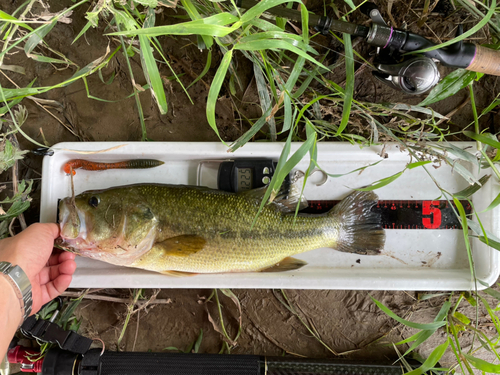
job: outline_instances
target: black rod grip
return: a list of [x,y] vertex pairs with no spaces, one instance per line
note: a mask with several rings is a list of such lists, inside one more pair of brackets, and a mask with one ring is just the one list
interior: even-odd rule
[[171,353],[106,352],[100,358],[97,375],[260,375],[260,356],[244,355],[189,354]]

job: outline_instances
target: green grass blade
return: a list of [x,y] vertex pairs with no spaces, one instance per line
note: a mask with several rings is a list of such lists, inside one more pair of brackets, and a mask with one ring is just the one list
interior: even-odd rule
[[314,64],[325,69],[329,69],[318,61],[310,56],[305,52],[285,40],[279,40],[269,39],[267,40],[261,40],[253,41],[245,43],[239,43],[235,45],[234,49],[240,50],[253,51],[272,49],[279,50],[287,50],[293,52],[302,57],[308,60]]
[[[237,29],[241,25],[237,22],[238,18],[228,13],[221,13],[216,15],[198,20],[171,25],[153,27],[145,29],[141,29],[121,31],[108,34],[106,35],[125,35],[129,36],[134,35],[146,35],[150,37],[165,35],[203,35],[221,37],[225,36]],[[236,22],[236,24],[231,27],[222,26]]]
[[252,224],[252,229],[261,212],[265,205],[269,203],[269,199],[272,193],[276,186],[280,186],[277,184],[278,176],[277,170],[278,171],[282,170],[287,160],[290,153],[291,148],[291,144],[293,132],[289,132],[289,134],[279,158],[275,171],[267,188],[263,197],[257,213]]
[[[357,172],[365,170],[365,169],[376,165],[382,162],[384,160],[380,160],[376,162],[370,164],[356,169],[346,173],[340,174],[331,174],[327,173],[324,171],[322,171],[330,177],[335,178],[336,178],[340,177]],[[316,166],[316,167],[321,169],[317,163]]]
[[478,158],[476,156],[465,150],[452,144],[448,143],[446,146],[442,145],[439,146],[449,153],[463,160],[471,163],[475,165],[475,166],[479,166]]
[[488,145],[495,148],[495,149],[500,150],[500,142],[497,141],[486,136],[479,134],[474,133],[476,132],[468,131],[463,131],[464,135],[468,136],[468,137],[480,142]]
[[287,160],[282,169],[278,170],[276,167],[276,172],[277,176],[275,184],[272,192],[270,198],[271,203],[278,192],[281,185],[285,178],[292,170],[304,157],[310,150],[314,145],[316,141],[316,133],[313,134],[315,135],[307,139],[291,157]]
[[[270,108],[272,108],[271,98],[269,94],[264,76],[258,64],[254,63],[253,66],[259,100],[262,108],[262,112],[264,113],[268,112]],[[270,117],[267,122],[268,122],[269,126],[271,141],[276,141],[276,123],[274,117]]]
[[209,70],[211,66],[212,56],[212,51],[210,50],[208,50],[207,60],[204,68],[202,72],[196,78],[186,89],[187,90],[188,89],[205,76],[206,74]]
[[380,302],[374,298],[370,296],[373,302],[385,313],[390,317],[402,324],[409,327],[422,330],[430,330],[434,331],[443,326],[447,323],[444,321],[429,323],[417,323],[409,321],[399,317],[388,308]]
[[348,124],[351,112],[352,103],[353,99],[354,85],[354,61],[353,50],[351,40],[351,35],[344,33],[343,36],[345,52],[346,80],[346,84],[344,92],[344,100],[342,118],[341,123],[337,132],[335,136],[338,136],[344,131]]
[[[146,79],[151,87],[152,94],[157,104],[161,114],[166,114],[168,110],[168,107],[161,77],[154,57],[149,38],[144,35],[139,35],[141,61]],[[154,8],[149,8],[143,27],[146,28],[150,28],[154,23]]]
[[75,38],[71,44],[73,44],[83,35],[84,35],[87,30],[92,26],[92,22],[90,21],[88,21],[87,24],[86,24]]
[[[405,356],[414,350],[434,334],[436,330],[423,330],[412,336],[410,339],[399,342],[395,345],[398,345],[409,342],[416,340],[410,347],[402,356]],[[450,301],[446,301],[442,306],[435,319],[434,318],[434,322],[440,322],[444,321],[452,305]]]
[[[192,20],[196,20],[203,19],[194,5],[190,0],[181,0],[181,3],[184,8]],[[201,35],[200,36],[207,49],[209,49],[212,47],[214,40],[211,36]]]
[[496,365],[483,360],[472,356],[472,355],[467,354],[463,354],[466,359],[468,360],[470,364],[481,371],[483,371],[488,374],[499,374],[500,372],[500,365]]
[[438,45],[424,49],[416,51],[411,52],[412,54],[421,53],[434,50],[448,46],[449,46],[467,38],[477,32],[486,25],[496,11],[496,0],[491,0],[490,7],[486,15],[476,24],[473,27],[462,34],[448,41]]
[[246,27],[247,25],[251,25],[261,30],[266,31],[283,31],[283,29],[276,25],[272,23],[265,20],[259,18],[255,18],[246,23],[243,24],[243,27]]
[[500,301],[500,292],[496,290],[491,288],[488,288],[482,291],[488,294],[496,299]]
[[462,230],[466,247],[469,263],[472,278],[475,279],[475,272],[474,263],[472,255],[472,252],[469,239],[469,235],[466,214],[462,204],[457,197],[453,196],[453,200],[459,212],[461,220],[462,226]]
[[30,26],[14,17],[13,16],[8,14],[1,10],[0,11],[0,19],[9,23],[14,23],[25,28],[30,31],[33,31],[33,27],[32,29]]
[[249,130],[239,138],[232,144],[231,145],[229,151],[232,152],[236,151],[237,149],[241,147],[249,141],[254,136],[258,133],[265,124],[266,122],[266,118],[270,115],[271,111],[271,107],[267,112],[263,114],[259,120],[253,124],[250,130]]
[[369,186],[362,188],[355,189],[355,190],[362,191],[371,191],[385,186],[396,180],[398,178],[404,173],[404,170],[385,178],[376,181]]
[[233,50],[228,50],[225,54],[218,68],[215,76],[212,82],[209,92],[207,100],[206,111],[208,121],[210,125],[215,132],[219,137],[224,144],[226,143],[220,137],[217,127],[215,117],[215,109],[219,93],[223,82],[232,59]]
[[292,34],[286,32],[278,31],[269,31],[265,32],[257,33],[241,38],[238,42],[243,44],[258,41],[272,40],[275,39],[283,40],[305,51],[315,54],[317,54],[317,52],[305,42],[301,36]]
[[426,165],[430,163],[432,163],[432,161],[418,161],[420,162],[415,162],[408,164],[406,168],[408,169],[412,169],[416,168],[420,166]]
[[500,204],[500,192],[496,197],[484,211],[481,212],[486,212],[490,210],[495,208],[496,207]]
[[439,82],[431,91],[427,96],[418,106],[425,106],[439,101],[451,96],[455,94],[459,91],[466,87],[473,81],[477,74],[476,72],[472,72],[464,69],[457,69],[448,75]]
[[482,242],[495,249],[500,251],[500,242],[495,241],[488,237],[489,238],[487,238],[483,236],[479,236],[478,239]]
[[434,367],[443,356],[449,346],[449,339],[446,342],[436,347],[422,365],[422,366],[412,371],[406,373],[405,375],[421,375],[425,374]]
[[480,183],[479,182],[479,180],[474,176],[470,170],[466,168],[463,164],[455,162],[455,161],[447,157],[445,157],[446,161],[451,165],[453,165],[453,171],[458,173],[471,185]]
[[469,197],[478,191],[483,185],[487,183],[487,182],[491,176],[492,175],[485,175],[479,179],[478,183],[476,183],[454,194],[456,197],[467,198]]
[[253,19],[258,17],[267,10],[271,8],[279,5],[284,3],[288,3],[293,1],[300,2],[299,0],[263,0],[256,5],[249,9],[242,15],[240,19],[242,23],[248,22]]
[[30,57],[32,56],[31,52],[43,39],[52,29],[57,23],[57,19],[55,19],[50,23],[42,26],[34,30],[33,34],[29,37],[25,44],[24,50],[27,56]]

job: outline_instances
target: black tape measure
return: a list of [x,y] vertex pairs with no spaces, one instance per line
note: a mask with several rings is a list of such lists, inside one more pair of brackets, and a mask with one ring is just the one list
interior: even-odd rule
[[[381,200],[372,210],[381,213],[382,225],[383,229],[462,229],[461,224],[455,213],[458,211],[453,203],[451,204],[445,200]],[[311,200],[308,207],[300,212],[304,213],[317,214],[327,212],[333,208],[340,201],[326,200]],[[472,208],[468,200],[459,201],[464,208],[466,215],[471,215]]]
[[[461,224],[454,211],[455,207],[445,200],[382,200],[372,209],[381,213],[382,221],[382,227],[386,229],[461,229]],[[265,186],[269,183],[275,171],[277,163],[269,159],[260,158],[256,159],[243,158],[229,161],[225,161],[220,164],[218,172],[218,189],[226,191],[235,192],[253,189]],[[307,208],[303,209],[300,213],[317,214],[328,212],[340,201],[330,200],[309,200]],[[467,215],[471,215],[472,209],[469,201],[460,201]],[[291,176],[287,176],[288,181]]]

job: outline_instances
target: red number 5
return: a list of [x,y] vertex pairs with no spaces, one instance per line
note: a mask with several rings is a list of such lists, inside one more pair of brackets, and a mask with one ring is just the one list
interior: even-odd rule
[[422,218],[422,223],[425,228],[430,229],[435,229],[440,227],[441,221],[441,212],[439,208],[439,201],[424,201],[422,207],[422,215],[432,215],[432,223],[430,218]]

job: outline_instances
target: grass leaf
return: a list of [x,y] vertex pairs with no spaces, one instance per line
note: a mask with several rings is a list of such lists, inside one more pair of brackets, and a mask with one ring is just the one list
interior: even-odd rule
[[500,242],[495,241],[488,237],[489,238],[487,238],[483,236],[479,236],[478,239],[482,242],[495,249],[500,251]]
[[404,173],[404,170],[385,178],[379,180],[366,187],[356,189],[354,190],[361,191],[371,191],[385,186],[396,180],[398,178]]
[[402,324],[409,327],[422,330],[430,330],[434,331],[443,326],[447,323],[444,321],[429,323],[417,323],[409,321],[399,317],[388,308],[380,302],[374,298],[370,296],[370,297],[375,304],[390,317]]
[[[151,87],[151,92],[153,97],[157,104],[161,114],[166,114],[168,110],[168,107],[161,77],[154,57],[149,38],[144,35],[139,35],[141,61],[145,76],[148,83]],[[146,19],[144,23],[144,28],[150,28],[150,25],[154,25],[154,8],[149,8]]]
[[408,164],[406,168],[408,169],[412,169],[416,168],[420,166],[426,165],[430,163],[432,163],[432,161],[426,160],[428,161],[423,161],[415,162]]
[[492,175],[486,175],[482,177],[481,177],[478,182],[454,194],[457,197],[463,198],[467,198],[471,196],[475,193],[483,186],[484,186],[487,182],[491,176]]
[[[277,176],[273,191],[270,198],[270,201],[273,201],[275,196],[278,192],[281,185],[285,178],[292,170],[304,157],[310,150],[314,145],[316,141],[316,132],[314,135],[306,140],[293,155],[289,158],[281,169],[276,168],[276,172]],[[311,125],[306,124],[307,127]]]
[[496,290],[491,288],[487,288],[482,291],[488,294],[496,299],[500,301],[500,292]]
[[224,37],[235,30],[240,26],[237,24],[230,27],[223,26],[238,21],[238,18],[228,13],[221,13],[213,16],[197,20],[171,25],[153,27],[144,29],[140,29],[121,31],[108,34],[106,35],[125,35],[129,36],[134,35],[146,35],[150,37],[165,35],[205,35],[209,36]]
[[436,347],[422,365],[422,366],[412,371],[406,373],[405,375],[422,375],[427,373],[431,369],[435,367],[435,366],[442,357],[449,346],[449,339],[446,342]]
[[353,99],[354,85],[354,61],[353,50],[351,40],[351,35],[344,33],[343,36],[345,52],[346,80],[346,84],[344,94],[345,95],[344,100],[342,116],[341,122],[337,131],[336,136],[338,136],[344,131],[348,124],[351,112],[351,108]]
[[233,55],[233,50],[228,50],[225,54],[221,62],[214,78],[211,85],[208,96],[207,100],[206,111],[208,121],[210,125],[215,132],[219,137],[224,144],[224,141],[220,137],[217,127],[215,116],[215,109],[218,98],[219,93],[226,75],[227,71]]
[[307,54],[307,53],[285,40],[273,39],[266,39],[264,40],[257,40],[243,43],[241,42],[235,45],[234,49],[240,50],[253,51],[265,50],[269,49],[280,50],[287,50],[296,53],[296,54],[325,69],[329,69],[318,61]]
[[[260,67],[258,64],[254,63],[253,66],[254,73],[257,89],[259,100],[262,108],[262,112],[265,113],[272,107],[271,98],[269,94],[264,76]],[[268,119],[271,141],[276,141],[276,123],[273,115]]]
[[455,70],[440,81],[431,91],[427,96],[418,106],[425,106],[442,100],[455,94],[462,89],[468,86],[473,80],[476,76],[476,72],[472,72],[464,69]]
[[493,147],[500,150],[500,142],[497,141],[486,136],[470,131],[464,131],[463,133],[470,138]]
[[278,5],[291,2],[291,1],[300,2],[299,0],[264,0],[259,2],[254,6],[246,11],[242,16],[240,20],[242,23],[248,22],[258,17],[267,10]]
[[492,0],[490,4],[490,8],[488,10],[487,14],[483,16],[483,18],[471,28],[460,35],[446,42],[424,49],[411,52],[414,53],[421,53],[438,49],[449,46],[467,38],[480,30],[488,23],[491,18],[495,13],[496,9],[496,0]]
[[463,354],[466,359],[468,360],[471,365],[480,370],[485,372],[486,373],[491,374],[495,373],[496,374],[500,373],[500,365],[496,365],[483,360],[472,356],[472,355],[467,354]]

